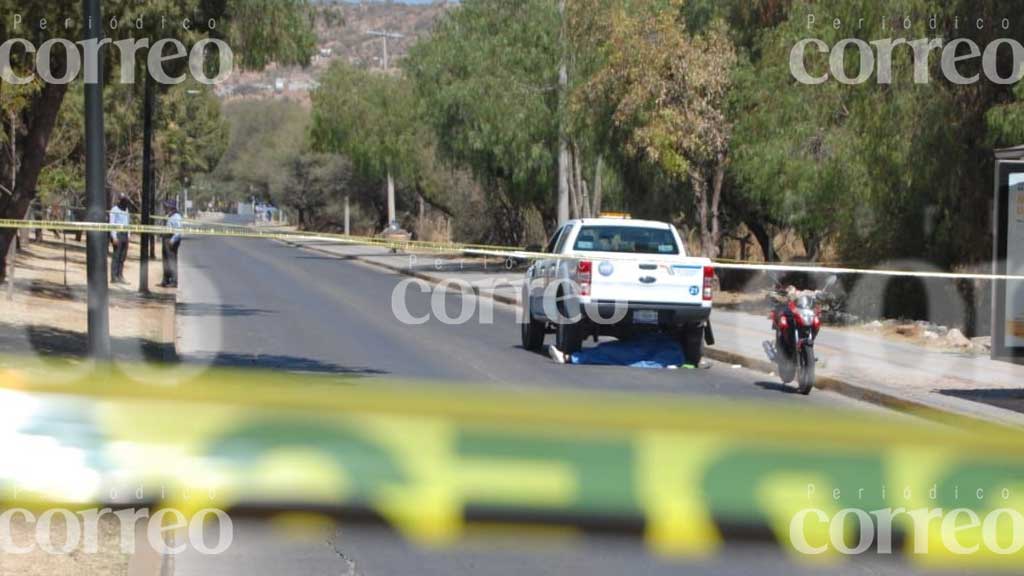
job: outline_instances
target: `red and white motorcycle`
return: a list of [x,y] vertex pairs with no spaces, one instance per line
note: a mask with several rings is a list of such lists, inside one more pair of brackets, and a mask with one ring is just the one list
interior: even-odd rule
[[772,303],[772,309],[769,314],[775,336],[774,342],[765,341],[764,346],[771,361],[775,363],[783,383],[789,384],[796,378],[798,386],[797,391],[805,396],[814,388],[816,360],[814,345],[821,328],[821,307],[819,302],[825,294],[838,278],[831,276],[822,290],[800,291],[791,286],[787,288],[778,288],[769,294],[769,299]]

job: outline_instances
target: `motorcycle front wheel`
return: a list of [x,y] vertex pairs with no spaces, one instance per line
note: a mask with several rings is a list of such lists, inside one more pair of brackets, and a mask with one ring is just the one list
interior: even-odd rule
[[788,353],[781,339],[777,337],[775,346],[776,354],[776,363],[779,375],[783,384],[789,384],[795,379],[797,367],[797,359]]
[[804,345],[799,353],[799,367],[798,392],[803,395],[808,395],[814,387],[815,381],[815,364],[816,364],[813,347]]

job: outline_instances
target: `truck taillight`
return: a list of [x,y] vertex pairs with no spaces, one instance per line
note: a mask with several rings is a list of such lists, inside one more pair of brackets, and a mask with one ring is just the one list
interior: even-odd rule
[[576,279],[581,297],[582,296],[589,296],[591,291],[592,271],[592,262],[584,260],[578,262],[576,274]]
[[708,266],[703,268],[703,301],[711,301],[713,298],[713,283],[715,275],[715,271],[713,267]]

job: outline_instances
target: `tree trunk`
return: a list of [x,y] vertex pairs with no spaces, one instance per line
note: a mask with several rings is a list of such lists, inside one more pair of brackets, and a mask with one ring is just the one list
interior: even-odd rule
[[594,217],[592,210],[588,184],[586,180],[581,179],[580,183],[582,191],[583,218],[589,218]]
[[575,161],[575,157],[570,148],[568,148],[567,157],[566,179],[568,187],[568,194],[570,206],[569,216],[574,219],[580,217],[580,206],[576,183],[574,176],[575,172],[574,167]]
[[10,175],[11,179],[10,188],[9,190],[12,195],[16,187],[17,179],[18,162],[17,153],[17,116],[13,109],[10,113],[11,132],[9,145],[10,144],[11,171]]
[[726,154],[724,152],[718,154],[713,180],[711,204],[711,223],[710,237],[714,250],[714,254],[708,257],[715,258],[720,254],[721,238],[720,213],[720,207],[725,178],[725,173],[727,162]]
[[596,216],[600,215],[602,208],[603,182],[603,155],[598,155],[596,162],[594,180],[594,184],[592,204],[592,213]]
[[[570,217],[569,184],[569,149],[564,127],[560,125],[559,132],[558,178],[557,214],[558,224],[560,227]],[[558,8],[561,20],[560,40],[561,52],[561,59],[559,69],[559,100],[564,103],[567,97],[568,89],[567,44],[568,40],[565,20],[566,0],[559,0]]]
[[802,235],[801,238],[808,261],[815,262],[819,260],[821,249],[822,240],[816,235],[810,234],[808,235]]
[[577,145],[573,142],[573,159],[575,187],[577,195],[577,202],[580,209],[580,216],[583,218],[591,218],[589,196],[586,182],[583,178],[581,156]]
[[761,222],[753,219],[749,219],[744,222],[757,241],[761,249],[765,262],[772,262],[774,259],[774,252],[772,244],[772,236]]
[[[30,204],[35,197],[39,176],[45,164],[47,147],[57,119],[68,85],[59,83],[46,83],[31,105],[27,110],[26,117],[30,119],[27,132],[20,147],[22,158],[12,195],[0,198],[0,218],[11,219],[20,219],[24,217]],[[0,230],[0,254],[6,254],[7,248],[14,234],[12,229]],[[5,264],[0,264],[0,282],[5,278],[6,270]],[[61,63],[57,74],[63,74],[63,63]]]
[[693,166],[689,173],[697,211],[702,256],[712,258],[717,250],[716,244],[713,240],[709,218],[708,183],[705,175],[699,166]]

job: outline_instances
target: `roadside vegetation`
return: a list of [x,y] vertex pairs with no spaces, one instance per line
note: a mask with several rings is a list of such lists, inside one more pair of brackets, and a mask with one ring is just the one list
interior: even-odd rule
[[[790,49],[802,38],[820,38],[830,47],[843,38],[967,38],[984,47],[998,37],[1021,37],[1019,22],[1003,31],[998,18],[1020,14],[1013,0],[899,2],[755,0],[469,0],[433,11],[434,27],[383,70],[362,47],[359,58],[335,57],[307,102],[253,99],[221,103],[201,87],[179,87],[161,94],[156,153],[159,188],[170,193],[188,184],[200,205],[268,200],[284,208],[305,229],[341,230],[347,196],[354,233],[377,233],[387,224],[385,191],[388,174],[395,180],[399,223],[421,238],[522,245],[540,244],[557,224],[559,190],[565,191],[570,218],[612,210],[673,221],[694,250],[707,255],[772,261],[800,259],[866,266],[901,259],[925,260],[943,269],[973,267],[991,258],[990,198],[993,148],[1024,142],[1024,88],[985,82],[959,86],[932,72],[928,83],[915,83],[913,51],[893,51],[893,82],[798,84],[789,69]],[[77,87],[57,95],[48,86],[3,87],[3,144],[15,135],[15,154],[0,154],[0,175],[19,169],[13,190],[0,197],[0,217],[22,216],[28,195],[49,202],[81,193],[81,101]],[[220,3],[244,67],[301,64],[357,9],[291,0],[263,0],[259,11],[244,3]],[[113,85],[107,89],[111,182],[120,191],[138,192],[140,89]],[[44,144],[46,162],[25,161],[46,116],[55,118]],[[993,21],[980,30],[956,19],[963,14],[991,14]],[[246,38],[248,22],[282,32],[275,38]],[[827,69],[827,55],[809,51],[806,66],[817,73]],[[859,62],[854,47],[846,52],[846,71],[855,76]],[[963,62],[960,72],[970,77],[982,60]],[[999,51],[999,67],[1009,67],[1010,50]]]
[[[1023,89],[987,82],[964,86],[949,83],[937,71],[940,59],[932,57],[929,83],[915,84],[912,50],[894,50],[892,84],[879,84],[875,75],[862,84],[799,85],[789,72],[792,45],[804,38],[820,38],[830,46],[844,38],[968,38],[983,47],[996,38],[1022,35],[994,24],[982,30],[956,23],[957,14],[1013,15],[1013,2],[861,2],[646,0],[628,3],[611,0],[469,0],[442,13],[429,36],[419,41],[388,72],[335,60],[313,95],[304,149],[343,158],[351,171],[326,197],[328,207],[349,194],[364,230],[378,230],[386,223],[384,191],[388,172],[396,179],[400,220],[413,230],[430,221],[444,222],[453,239],[526,245],[541,242],[557,223],[559,187],[567,188],[571,218],[613,209],[675,222],[695,249],[705,254],[760,260],[814,260],[864,266],[897,259],[925,260],[945,269],[972,267],[991,256],[990,212],[992,149],[1024,142]],[[827,56],[809,52],[807,65],[813,71],[827,70]],[[309,199],[289,199],[283,187],[266,194],[297,205]],[[846,57],[848,71],[855,76],[858,54],[851,48]],[[336,217],[303,225],[338,228]],[[963,63],[962,74],[970,76],[981,61]],[[1000,66],[1008,66],[1008,50],[1000,52]],[[908,29],[901,20],[906,13],[914,15]],[[835,31],[833,18],[849,23]]]

